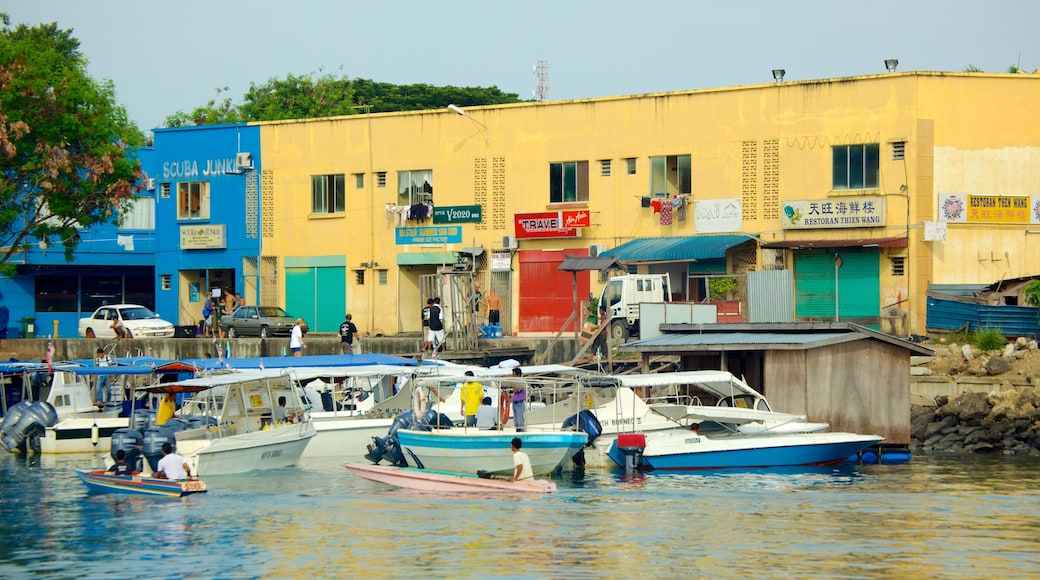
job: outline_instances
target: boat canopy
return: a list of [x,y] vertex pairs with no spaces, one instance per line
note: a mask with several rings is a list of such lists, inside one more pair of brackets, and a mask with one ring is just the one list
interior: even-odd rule
[[728,397],[738,394],[750,395],[756,398],[761,398],[761,394],[727,371],[682,371],[672,372],[630,375],[614,375],[620,385],[632,388],[677,385],[693,385],[707,392],[720,397]]

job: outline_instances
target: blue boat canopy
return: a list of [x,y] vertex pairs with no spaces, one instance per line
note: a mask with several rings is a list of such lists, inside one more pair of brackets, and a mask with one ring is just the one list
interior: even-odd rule
[[713,235],[708,236],[659,237],[655,238],[638,238],[601,253],[600,257],[613,257],[622,262],[645,262],[690,261],[724,258],[727,250],[732,247],[756,239],[747,235]]

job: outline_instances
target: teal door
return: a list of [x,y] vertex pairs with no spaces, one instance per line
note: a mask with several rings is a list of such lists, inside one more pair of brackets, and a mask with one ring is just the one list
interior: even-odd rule
[[854,248],[835,248],[837,249],[799,251],[795,257],[795,315],[797,321],[834,321],[837,308],[839,321],[851,322],[878,329],[880,322],[880,261],[878,252]]
[[286,309],[291,315],[304,318],[311,331],[326,332],[336,332],[346,312],[346,267],[286,267]]

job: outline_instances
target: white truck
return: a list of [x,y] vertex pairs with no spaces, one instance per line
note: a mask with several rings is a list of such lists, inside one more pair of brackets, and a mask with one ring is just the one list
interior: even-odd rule
[[611,278],[601,293],[598,304],[601,317],[606,317],[609,321],[609,331],[611,338],[620,341],[639,334],[640,303],[651,302],[656,303],[672,301],[668,274],[629,274]]

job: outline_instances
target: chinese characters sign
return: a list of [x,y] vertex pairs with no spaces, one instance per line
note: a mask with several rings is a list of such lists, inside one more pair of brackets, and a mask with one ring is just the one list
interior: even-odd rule
[[548,238],[577,237],[579,228],[591,227],[589,211],[580,210],[575,211],[541,212],[535,213],[515,214],[514,218],[515,230],[515,237],[519,239]]
[[851,228],[874,227],[881,227],[885,225],[884,199],[877,196],[856,196],[822,200],[783,202],[782,228],[787,229]]
[[945,194],[940,194],[939,199],[939,217],[940,221],[963,223],[984,223],[1035,224],[1040,223],[1040,196],[1004,195]]
[[395,243],[399,245],[406,244],[425,244],[458,243],[462,242],[462,226],[423,226],[421,227],[400,227],[395,229]]

